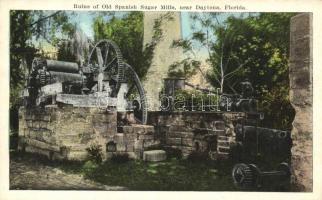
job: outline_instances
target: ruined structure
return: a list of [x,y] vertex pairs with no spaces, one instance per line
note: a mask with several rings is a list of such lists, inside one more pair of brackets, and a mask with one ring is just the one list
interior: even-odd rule
[[312,191],[313,187],[312,172],[313,174],[313,156],[312,158],[313,142],[312,140],[313,136],[313,113],[312,115],[313,97],[312,60],[313,49],[312,51],[312,13],[304,13],[295,16],[291,19],[290,42],[290,99],[291,103],[295,110],[296,114],[293,123],[292,136],[293,140],[292,155],[293,181],[301,191]]
[[[166,79],[168,68],[174,61],[180,59],[181,53],[170,48],[173,40],[180,37],[178,29],[180,22],[178,13],[171,13],[172,19],[163,25],[163,34],[166,39],[157,44],[154,57],[143,88],[140,81],[132,67],[124,62],[120,51],[114,42],[107,40],[99,41],[90,52],[87,63],[83,64],[35,58],[29,75],[28,84],[25,90],[25,106],[19,110],[19,150],[42,154],[52,159],[85,160],[92,156],[93,152],[99,152],[104,160],[116,155],[127,155],[131,158],[158,161],[166,159],[165,152],[177,150],[186,158],[196,152],[208,155],[211,159],[227,158],[235,153],[244,163],[236,165],[233,171],[233,178],[237,186],[244,187],[261,187],[263,179],[258,179],[263,174],[255,164],[250,165],[245,163],[256,161],[257,157],[267,155],[274,157],[277,153],[282,155],[279,162],[288,156],[291,144],[289,132],[285,131],[259,127],[259,121],[263,119],[263,115],[257,111],[257,101],[252,97],[253,89],[249,81],[243,82],[241,94],[225,94],[217,97],[219,101],[218,108],[214,110],[207,110],[160,111],[160,101],[159,97],[162,87],[168,96],[174,94],[176,89],[184,89],[185,79]],[[311,101],[304,105],[296,99],[303,97],[297,92],[308,86],[307,79],[303,79],[298,75],[303,72],[295,67],[291,69],[291,93],[293,106],[305,107]],[[288,182],[289,172],[288,163],[281,163],[276,171],[268,172],[269,176],[275,177],[278,183],[282,180]],[[145,24],[153,23],[155,19],[166,13],[145,13]],[[302,157],[296,153],[302,144],[296,143],[294,150],[293,163],[300,162]],[[145,42],[151,40],[152,29],[147,29],[145,33]],[[295,53],[297,58],[301,58],[303,51],[293,49],[291,56]],[[293,131],[303,131],[296,119]],[[292,39],[297,46],[300,34]],[[216,92],[199,88],[203,92],[215,94]],[[302,135],[295,133],[296,139],[301,142]],[[300,174],[294,166],[296,176],[302,176],[301,171]],[[147,111],[147,100],[150,104],[150,112]],[[146,98],[144,88],[148,94],[148,101]],[[244,161],[242,157],[251,158]],[[290,60],[295,63],[302,61]],[[131,92],[134,87],[137,92]],[[170,90],[166,82],[170,83]]]
[[181,50],[177,48],[171,48],[173,40],[181,39],[181,29],[180,12],[144,12],[144,45],[151,42],[153,40],[155,20],[161,20],[161,25],[162,37],[160,41],[158,41],[154,50],[154,54],[151,65],[148,70],[146,78],[143,84],[145,91],[146,91],[150,110],[155,111],[159,110],[159,94],[163,86],[163,79],[167,77],[168,73],[169,67],[172,64],[176,61],[181,60],[183,55]]
[[[82,65],[77,63],[35,58],[28,76],[27,84],[24,93],[24,105],[19,112],[19,149],[25,151],[39,153],[54,159],[83,160],[87,159],[91,152],[102,152],[103,160],[109,157],[114,153],[126,153],[132,158],[142,158],[143,148],[154,144],[153,127],[144,125],[147,121],[147,115],[145,94],[138,77],[132,67],[123,62],[122,55],[118,47],[112,40],[102,40],[96,44],[90,53],[86,64]],[[132,111],[131,118],[120,120],[118,125],[117,113],[126,111]],[[130,97],[134,93],[136,97]],[[131,122],[132,126],[128,126]]]
[[117,154],[127,154],[130,158],[137,159],[142,159],[143,153],[145,149],[158,145],[160,141],[155,138],[154,127],[140,124],[136,125],[123,126],[123,131],[118,133],[117,124],[117,114],[116,110],[106,111],[98,108],[65,106],[50,105],[43,108],[21,108],[19,112],[19,150],[44,155],[53,160],[88,160],[90,155],[90,150],[99,150],[102,154],[102,159],[105,160]]

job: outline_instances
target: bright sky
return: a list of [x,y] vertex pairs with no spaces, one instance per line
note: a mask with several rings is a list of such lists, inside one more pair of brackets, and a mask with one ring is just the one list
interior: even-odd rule
[[[88,37],[93,38],[93,32],[92,25],[94,16],[95,18],[94,12],[79,11],[77,12],[73,12],[77,15],[76,16],[72,16],[71,19],[74,23],[78,24],[79,26],[84,32]],[[189,12],[181,12],[181,23],[182,21],[181,27],[183,39],[189,36],[192,32],[191,27],[192,20],[190,19]],[[228,17],[232,15],[236,16],[240,16],[241,13],[224,13],[219,17],[219,21],[223,21]],[[119,16],[121,16],[126,12],[118,12]]]
[[[92,26],[94,17],[96,17],[98,13],[97,12],[79,11],[66,11],[69,15],[71,21],[79,27],[89,38],[93,39],[94,35]],[[190,18],[190,13],[188,12],[181,12],[181,25],[182,37],[185,38],[189,37],[192,33],[193,32],[191,26],[193,22]],[[232,16],[240,17],[242,13],[222,13],[218,18],[220,22],[221,22],[227,19],[227,17]],[[201,48],[199,54],[200,52],[201,56],[206,55],[206,50]],[[127,13],[125,12],[116,12],[116,16],[121,16]],[[49,48],[48,44],[45,44],[44,47]]]

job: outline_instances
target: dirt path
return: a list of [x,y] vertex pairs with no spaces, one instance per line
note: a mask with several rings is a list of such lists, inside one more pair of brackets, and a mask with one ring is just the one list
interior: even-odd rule
[[19,158],[13,158],[10,162],[10,189],[16,189],[39,190],[114,190],[126,190],[126,188],[117,186],[108,186],[104,185],[85,179],[81,174],[71,173],[67,173],[57,168],[45,165],[37,162],[37,163],[27,160]]

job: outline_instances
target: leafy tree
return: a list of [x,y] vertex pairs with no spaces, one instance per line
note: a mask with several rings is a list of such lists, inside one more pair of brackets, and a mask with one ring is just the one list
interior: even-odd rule
[[143,12],[136,12],[128,12],[121,16],[116,16],[115,13],[108,12],[99,16],[94,19],[93,30],[94,28],[94,40],[98,41],[102,39],[109,39],[114,41],[120,48],[123,56],[126,62],[132,66],[140,78],[143,78],[147,72],[148,69],[151,64],[154,49],[156,45],[162,37],[163,33],[161,27],[162,23],[167,20],[172,20],[172,17],[170,13],[167,13],[159,18],[155,20],[154,26],[153,28],[154,30],[151,42],[143,46],[143,36],[144,32],[143,23],[143,19],[144,15]]
[[16,106],[18,99],[19,93],[23,86],[24,74],[21,64],[23,58],[27,64],[31,64],[31,60],[38,50],[32,45],[30,40],[32,35],[32,28],[30,25],[32,21],[32,17],[31,16],[30,11],[10,11],[10,28],[11,32],[10,37],[10,107]]
[[[220,88],[221,92],[235,92],[239,82],[247,78],[251,81],[255,90],[255,95],[259,100],[261,108],[266,115],[265,125],[272,127],[286,129],[290,129],[294,114],[294,112],[289,102],[289,89],[288,66],[289,44],[289,20],[295,14],[291,13],[263,13],[241,17],[232,16],[222,21],[221,14],[213,13],[191,15],[197,25],[191,37],[185,40],[174,41],[173,46],[177,46],[181,47],[192,55],[195,55],[196,44],[206,49],[208,57],[207,62],[211,67],[211,71],[207,73],[207,77],[214,87]],[[191,70],[196,66],[190,65]],[[195,61],[195,59],[190,60]]]
[[248,78],[253,84],[255,91],[255,95],[259,100],[261,109],[265,112],[266,118],[263,125],[290,130],[294,115],[294,111],[289,101],[289,68],[288,64],[289,48],[290,18],[295,14],[291,13],[262,13],[256,16],[251,16],[243,19],[232,17],[228,18],[226,22],[228,30],[236,30],[235,35],[237,39],[231,46],[231,51],[237,56],[239,60],[250,60],[245,65],[242,70],[243,77]]
[[[40,56],[41,52],[35,46],[32,40],[39,40],[46,41],[55,46],[57,46],[58,42],[63,39],[63,35],[67,33],[71,34],[73,29],[72,24],[68,22],[68,18],[67,13],[60,11],[51,12],[41,11],[29,11],[15,10],[10,12],[10,107],[13,107],[17,106],[19,94],[23,87],[25,74],[28,69],[24,69],[23,66],[30,67],[32,60],[36,55]],[[61,36],[59,38],[58,34],[59,32]]]
[[56,45],[59,37],[57,35],[58,32],[63,33],[71,29],[71,25],[68,21],[67,13],[60,11],[52,12],[38,11],[12,10],[10,13],[10,129],[15,135],[18,127],[18,110],[20,93],[24,87],[26,75],[30,69],[28,69],[31,65],[32,61],[35,56],[44,56],[40,50],[36,48],[33,42],[35,40],[44,40],[50,42],[54,45]]

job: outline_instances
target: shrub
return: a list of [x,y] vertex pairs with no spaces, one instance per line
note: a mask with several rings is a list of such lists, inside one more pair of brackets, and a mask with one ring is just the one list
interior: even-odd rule
[[85,162],[83,166],[82,167],[82,172],[86,175],[92,174],[97,168],[98,166],[98,164],[93,161],[89,160],[90,161]]
[[97,144],[91,144],[93,145],[89,145],[91,146],[85,149],[88,151],[89,156],[89,160],[93,161],[97,163],[101,163],[102,161],[102,146]]

